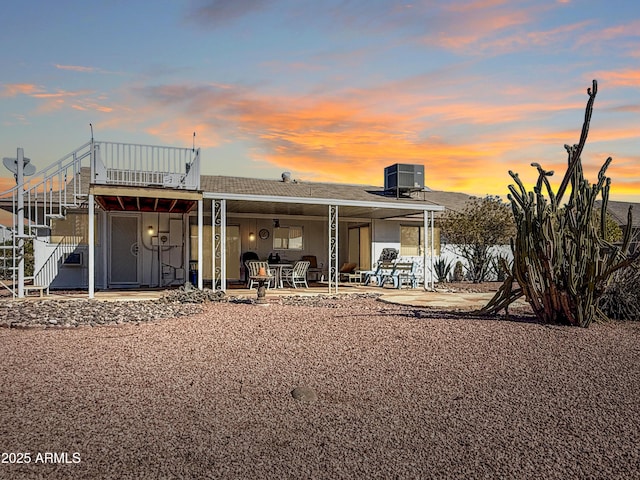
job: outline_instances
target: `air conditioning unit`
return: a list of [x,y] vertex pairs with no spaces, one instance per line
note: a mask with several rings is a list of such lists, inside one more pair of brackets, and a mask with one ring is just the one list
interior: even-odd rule
[[423,190],[425,185],[424,178],[424,165],[410,164],[395,164],[385,168],[385,181],[384,185],[385,191],[394,191],[396,194],[414,191]]

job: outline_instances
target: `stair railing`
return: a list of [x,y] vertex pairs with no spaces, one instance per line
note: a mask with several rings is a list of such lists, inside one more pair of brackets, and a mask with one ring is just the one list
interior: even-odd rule
[[74,252],[80,244],[81,236],[64,236],[56,245],[56,246],[47,259],[39,269],[33,276],[33,285],[44,286],[48,289],[58,274],[61,265],[69,254]]

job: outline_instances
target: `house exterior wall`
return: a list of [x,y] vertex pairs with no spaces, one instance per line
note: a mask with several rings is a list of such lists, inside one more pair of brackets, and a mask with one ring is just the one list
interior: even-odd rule
[[[309,219],[296,219],[295,217],[279,218],[281,227],[298,226],[303,227],[303,250],[279,250],[273,248],[273,235],[274,227],[272,218],[240,218],[230,215],[227,219],[227,225],[235,224],[240,226],[241,252],[253,251],[262,259],[267,259],[270,254],[279,254],[282,262],[295,262],[305,255],[315,255],[319,264],[327,265],[327,221],[322,219],[313,220]],[[259,233],[262,229],[269,231],[269,236],[266,240],[259,237]],[[250,240],[251,232],[255,238]]]
[[[95,251],[95,268],[96,288],[103,289],[108,288],[109,253],[110,237],[110,215],[125,215],[139,218],[140,240],[137,253],[140,257],[140,269],[138,273],[139,285],[144,286],[160,286],[182,285],[186,279],[188,267],[185,262],[187,252],[184,233],[183,214],[175,214],[138,212],[134,213],[110,212],[99,211],[96,220],[98,224]],[[73,248],[73,253],[81,253],[81,265],[68,265],[64,263],[67,253],[55,253],[58,246],[57,242],[52,242],[50,236],[41,236],[34,241],[34,269],[36,273],[53,255],[57,257],[49,263],[55,263],[55,273],[49,288],[56,289],[65,289],[88,288],[88,245],[80,244]],[[153,228],[153,235],[149,235],[149,227]],[[160,247],[160,257],[158,253],[158,243]],[[167,241],[161,241],[165,236]]]
[[[183,284],[186,279],[188,265],[185,266],[185,259],[186,245],[184,233],[183,214],[144,212],[140,214],[141,242],[138,254],[142,256],[140,278],[141,284],[149,286],[167,286]],[[153,235],[149,234],[149,227],[153,228]],[[161,268],[157,268],[160,263]]]

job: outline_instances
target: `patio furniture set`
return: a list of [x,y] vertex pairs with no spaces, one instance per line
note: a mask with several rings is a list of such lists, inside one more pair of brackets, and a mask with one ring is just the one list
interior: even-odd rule
[[417,288],[417,278],[415,272],[415,262],[393,261],[380,261],[375,270],[365,271],[360,272],[363,285],[369,285],[373,283],[381,287],[390,282],[394,288],[400,289],[403,285],[407,285],[411,288]]
[[[374,284],[381,287],[390,282],[394,288],[400,289],[404,284],[412,288],[416,288],[418,283],[415,268],[415,263],[398,259],[398,250],[391,248],[384,248],[374,269],[365,271],[353,270],[346,275],[347,281],[358,281],[364,285],[369,285]],[[355,269],[355,264],[345,264],[344,269],[351,267]]]
[[246,262],[248,274],[248,288],[252,288],[264,281],[266,288],[284,288],[285,281],[290,286],[294,288],[302,287],[309,288],[307,280],[307,275],[310,265],[310,261],[306,260],[297,261],[293,264],[287,263],[271,264],[267,261],[251,260]]
[[[312,256],[305,256],[300,260],[293,263],[276,263],[260,260],[256,257],[245,258],[245,263],[247,274],[247,287],[282,288],[286,285],[295,288],[309,288],[307,277],[311,274],[320,275],[320,281],[324,279],[321,269],[317,267],[316,257]],[[371,270],[357,270],[357,263],[344,263],[339,270],[339,281],[369,285],[374,284],[381,287],[389,284],[398,289],[405,285],[413,288],[417,288],[417,280],[414,262],[403,261],[397,260],[397,250],[391,249],[384,249],[375,269]]]

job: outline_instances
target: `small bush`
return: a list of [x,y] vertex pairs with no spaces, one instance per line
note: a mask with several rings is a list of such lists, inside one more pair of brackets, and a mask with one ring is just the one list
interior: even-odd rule
[[462,261],[458,260],[455,265],[453,272],[452,279],[453,282],[460,282],[464,280],[464,271]]
[[612,319],[625,320],[640,320],[640,262],[636,262],[628,267],[615,272],[611,281],[600,300],[599,306],[603,313]]

